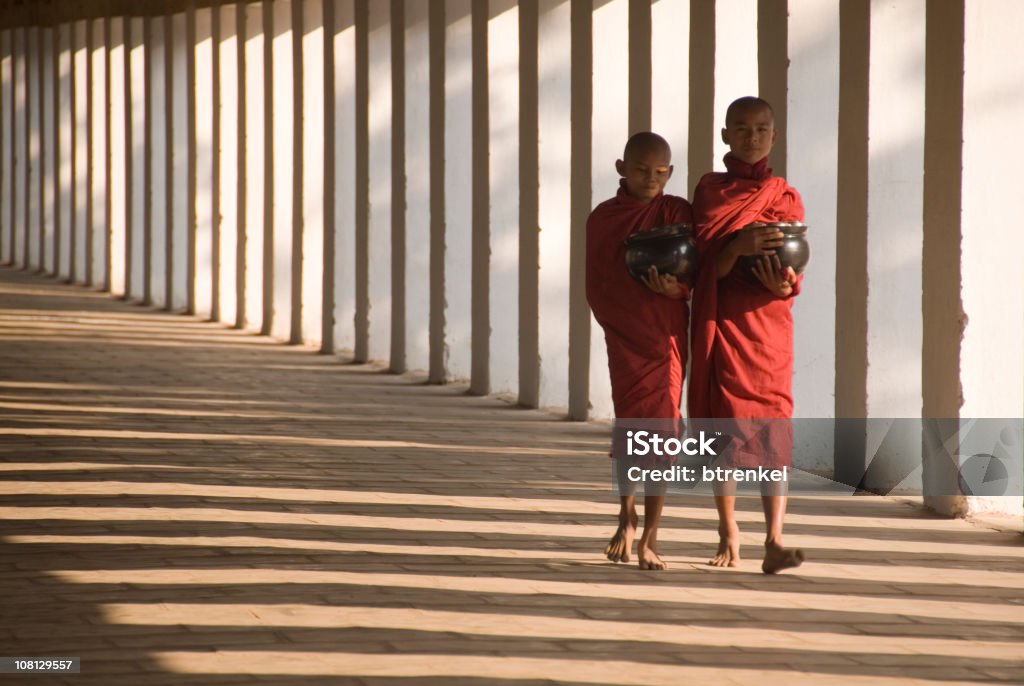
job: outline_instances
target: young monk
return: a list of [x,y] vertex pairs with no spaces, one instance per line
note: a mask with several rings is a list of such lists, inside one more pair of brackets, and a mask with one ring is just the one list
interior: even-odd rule
[[[783,269],[773,249],[781,245],[782,231],[764,226],[762,222],[801,221],[805,215],[799,193],[768,168],[768,156],[776,139],[772,107],[761,98],[743,97],[730,104],[721,136],[731,151],[723,158],[727,171],[706,174],[697,185],[693,201],[697,245],[702,267],[694,289],[690,382],[688,393],[689,417],[740,419],[791,418],[793,407],[791,391],[793,348],[792,298],[799,293],[801,280],[790,268]],[[803,551],[786,549],[781,541],[786,504],[785,490],[762,485],[761,496],[767,529],[762,570],[769,574],[800,565],[804,558]],[[714,485],[720,539],[717,555],[708,564],[726,567],[737,567],[740,561],[739,530],[735,516],[735,482]],[[790,422],[760,422],[768,436],[758,436],[769,448],[760,458],[775,467],[789,464],[792,441]],[[739,256],[762,256],[751,277],[738,263]],[[730,467],[751,467],[741,452]],[[753,423],[740,421],[735,424],[750,427]]]
[[[632,233],[665,225],[692,222],[691,207],[685,199],[662,193],[672,174],[671,151],[665,139],[651,132],[634,134],[626,144],[622,159],[616,161],[616,170],[622,178],[616,196],[596,206],[587,221],[586,299],[605,335],[615,418],[655,418],[678,419],[685,363],[688,321],[688,288],[671,275],[659,275],[653,266],[640,284],[626,271],[624,240]],[[636,550],[640,569],[662,570],[668,567],[657,554],[657,532],[664,501],[664,490],[656,494],[649,484],[644,496],[644,530]],[[624,487],[620,476],[619,527],[604,550],[609,560],[628,563],[638,520],[635,504],[635,488]],[[616,460],[620,469],[625,460]]]

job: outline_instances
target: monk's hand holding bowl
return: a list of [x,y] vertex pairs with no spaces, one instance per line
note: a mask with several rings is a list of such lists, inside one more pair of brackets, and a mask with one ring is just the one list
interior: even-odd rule
[[797,280],[797,276],[794,270],[790,267],[783,268],[777,255],[773,253],[769,256],[762,256],[753,270],[755,276],[767,289],[777,297],[782,298],[790,297]]
[[778,227],[765,225],[764,223],[756,222],[743,227],[734,241],[736,254],[742,256],[770,255],[779,247],[783,245],[783,233]]
[[[721,279],[733,269],[737,262],[743,262],[774,254],[775,249],[783,245],[783,232],[776,226],[770,226],[760,222],[756,222],[747,225],[734,232],[730,239],[719,253],[716,262],[716,270],[717,278]],[[749,269],[749,264],[742,269]]]
[[660,274],[653,264],[642,278],[643,283],[652,291],[659,294],[672,299],[681,299],[687,296],[686,290],[673,274]]

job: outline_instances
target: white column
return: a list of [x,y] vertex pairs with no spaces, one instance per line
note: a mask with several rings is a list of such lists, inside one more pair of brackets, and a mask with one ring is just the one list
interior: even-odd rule
[[194,277],[195,299],[195,314],[207,318],[211,315],[213,306],[214,250],[214,223],[217,219],[213,214],[213,157],[216,152],[213,147],[213,91],[215,87],[212,70],[213,53],[212,26],[212,11],[208,8],[195,9],[195,41],[194,48],[195,80],[194,87],[195,119],[195,243],[194,247],[195,271]]
[[244,172],[239,166],[238,131],[245,123],[239,121],[238,92],[239,69],[237,20],[239,11],[246,11],[235,4],[224,4],[219,9],[219,43],[213,46],[219,53],[219,79],[214,85],[219,95],[218,169],[219,217],[214,217],[213,221],[219,221],[219,289],[219,308],[220,321],[232,323],[236,321],[238,300],[238,234],[239,228],[238,197],[239,181]]
[[519,9],[514,3],[491,0],[488,42],[490,137],[491,234],[490,285],[490,381],[492,393],[515,394],[518,389],[518,362],[519,256],[519,180],[518,169],[519,147]]
[[188,307],[188,293],[189,229],[191,214],[189,198],[189,120],[190,116],[187,90],[190,86],[188,79],[188,52],[191,48],[187,39],[187,17],[184,12],[167,17],[171,24],[171,45],[167,46],[171,53],[171,106],[169,112],[171,119],[170,153],[172,161],[170,211],[170,283],[171,287],[169,309],[176,311],[183,310]]
[[871,10],[869,109],[868,253],[868,339],[867,408],[869,417],[886,418],[921,416],[921,356],[922,334],[921,307],[921,255],[922,235],[925,0],[905,0],[899,3],[873,0]]
[[92,38],[91,47],[91,126],[90,153],[91,175],[91,213],[90,222],[91,234],[91,278],[89,285],[107,289],[107,262],[106,257],[108,237],[107,194],[107,101],[108,94],[106,76],[107,41],[105,19],[93,19],[91,23]]
[[351,351],[355,346],[354,328],[355,306],[355,189],[356,185],[355,170],[355,25],[353,0],[332,0],[334,4],[334,17],[333,38],[335,79],[333,93],[335,108],[334,162],[335,166],[334,200],[335,252],[334,280],[335,322],[334,338],[336,349]]
[[303,147],[302,156],[303,174],[302,203],[302,284],[301,338],[305,342],[319,345],[322,340],[323,277],[324,185],[324,86],[324,51],[323,0],[306,0],[302,6],[303,23],[298,39],[302,41],[303,117],[301,122]]
[[109,99],[108,103],[110,116],[109,129],[111,135],[109,143],[110,175],[110,215],[109,219],[110,243],[110,292],[114,295],[123,296],[126,290],[127,200],[128,179],[126,174],[128,157],[126,133],[128,129],[125,102],[126,94],[125,71],[126,48],[124,38],[124,18],[114,16],[110,19],[109,50]]
[[154,305],[169,307],[166,284],[170,276],[167,271],[167,238],[170,230],[168,208],[171,201],[168,184],[171,180],[168,175],[171,142],[167,136],[167,124],[170,114],[170,104],[167,99],[169,75],[167,69],[169,47],[166,41],[168,17],[153,17],[149,20],[150,26],[146,58],[149,77],[147,88],[149,96],[149,106],[147,110],[149,159],[146,179],[149,208],[148,227],[149,239],[146,257],[149,263],[149,299]]
[[[628,108],[622,106],[622,95],[629,90],[628,37],[628,0],[614,0],[593,11],[593,61],[592,207],[614,196],[619,188],[619,177],[614,162],[622,157],[624,146],[629,134],[628,121]],[[591,418],[608,418],[614,416],[606,345],[603,331],[591,314],[590,385]],[[685,131],[686,116],[677,117]],[[654,61],[654,68],[658,69],[658,62]]]
[[74,26],[73,44],[74,48],[73,69],[74,131],[73,135],[74,147],[73,171],[74,175],[74,215],[72,243],[71,249],[73,258],[72,269],[72,280],[77,283],[85,283],[87,270],[86,263],[87,241],[89,234],[90,215],[88,210],[90,189],[89,176],[89,133],[88,122],[89,118],[88,103],[89,83],[88,79],[89,57],[87,46],[88,25],[86,21],[75,21]]
[[758,71],[757,0],[715,0],[715,43],[714,168],[723,169],[721,160],[728,150],[718,133],[724,125],[726,111],[729,104],[737,98],[758,94]]
[[295,161],[293,143],[294,72],[292,46],[294,32],[291,24],[292,0],[276,0],[273,4],[272,73],[273,98],[272,113],[274,170],[273,180],[273,317],[270,335],[287,340],[291,334],[293,210],[293,165]]
[[[794,153],[788,156],[788,181],[800,191],[805,207],[812,257],[805,273],[805,287],[794,303],[794,366],[793,389],[796,417],[834,417],[836,298],[836,194],[838,169],[837,148],[839,37],[839,0],[810,0],[789,5],[788,51],[790,60],[787,139],[788,149]],[[819,442],[804,453],[822,456],[818,468],[831,470],[834,436],[830,431],[813,438]]]
[[26,254],[28,219],[28,150],[28,110],[26,49],[27,39],[25,28],[16,28],[13,32],[14,37],[13,46],[14,65],[13,76],[14,87],[13,105],[14,139],[13,143],[14,153],[14,195],[11,201],[14,210],[13,229],[14,240],[13,251],[13,264],[26,268]]
[[26,202],[28,217],[25,236],[27,242],[24,247],[23,258],[25,266],[36,270],[41,266],[40,237],[42,230],[42,207],[41,203],[42,183],[42,122],[40,102],[41,86],[41,66],[39,58],[39,28],[33,27],[26,30],[26,85],[27,125],[25,133],[27,137],[27,190],[28,196]]
[[445,69],[445,299],[446,344],[448,355],[447,375],[449,379],[469,379],[471,357],[471,316],[470,312],[471,278],[472,209],[471,200],[472,176],[472,102],[471,3],[467,0],[446,0]]
[[390,8],[388,2],[369,2],[369,183],[370,207],[368,245],[369,259],[368,281],[369,309],[368,359],[386,359],[390,351],[391,221],[391,109]]
[[245,321],[248,327],[258,329],[262,326],[263,314],[263,294],[264,197],[267,191],[264,182],[264,129],[265,125],[264,98],[265,81],[264,72],[264,43],[267,38],[263,31],[262,2],[240,4],[239,11],[245,12],[245,84],[246,114],[245,126],[247,135],[245,148],[246,162],[245,174],[246,182],[245,225],[240,229],[245,231]]
[[43,253],[40,268],[50,275],[56,274],[58,208],[56,203],[58,190],[57,164],[58,160],[57,135],[57,110],[55,105],[57,93],[55,47],[56,31],[52,26],[41,29],[41,45],[42,131],[43,164],[42,177],[42,209]]
[[[0,197],[13,198],[13,142],[14,138],[13,119],[13,43],[12,30],[0,30]],[[0,207],[0,263],[8,263],[12,261],[13,234],[13,217],[11,204],[9,202]]]
[[570,137],[570,5],[560,0],[541,0],[538,31],[539,120],[539,351],[540,367],[539,406],[566,407],[568,402],[568,345],[569,293],[567,257],[570,251],[569,216],[570,171],[569,156],[565,146]]
[[131,129],[132,148],[126,152],[131,158],[132,177],[130,181],[131,203],[131,214],[127,219],[126,235],[130,235],[131,252],[125,258],[130,261],[130,282],[126,284],[127,296],[140,301],[144,294],[145,262],[144,256],[145,244],[146,190],[147,159],[146,150],[146,65],[145,24],[143,18],[128,18],[130,42],[127,46],[130,74],[131,116],[125,125]]
[[688,198],[687,177],[689,91],[681,77],[689,73],[689,50],[685,47],[688,43],[690,16],[690,0],[659,0],[651,5],[652,46],[652,130],[665,138],[672,148],[674,172],[664,192]]

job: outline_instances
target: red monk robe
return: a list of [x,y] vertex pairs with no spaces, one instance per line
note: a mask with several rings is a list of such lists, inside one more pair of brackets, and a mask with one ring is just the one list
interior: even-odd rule
[[[694,292],[688,413],[695,418],[789,418],[792,414],[793,326],[791,312],[792,298],[781,299],[772,294],[738,263],[730,273],[717,280],[714,265],[719,252],[737,230],[754,222],[803,221],[804,211],[799,194],[784,179],[773,176],[766,157],[752,166],[729,154],[725,158],[727,172],[705,174],[694,192],[695,237],[701,266]],[[752,462],[788,463],[789,422],[778,425],[784,435],[764,438],[776,447],[777,457],[735,455],[734,466],[752,466]],[[792,295],[800,293],[799,276]]]
[[605,334],[615,414],[617,418],[679,418],[682,382],[686,363],[686,349],[689,314],[686,299],[672,299],[653,292],[630,275],[626,268],[624,240],[632,233],[674,223],[693,223],[690,204],[683,198],[661,194],[646,203],[630,195],[621,181],[617,196],[597,206],[590,215],[587,225],[586,291],[588,303]]

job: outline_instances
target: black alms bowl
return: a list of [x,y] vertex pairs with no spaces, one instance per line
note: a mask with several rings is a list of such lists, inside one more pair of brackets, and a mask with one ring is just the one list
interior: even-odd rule
[[683,223],[658,227],[647,231],[635,232],[625,240],[626,252],[626,266],[631,275],[640,281],[652,265],[662,274],[673,274],[680,282],[692,285],[697,268],[697,252],[693,242],[691,226]]
[[[796,274],[802,273],[809,261],[810,255],[810,249],[806,237],[807,225],[799,222],[773,222],[764,225],[777,228],[783,232],[783,245],[774,250],[783,268],[791,266]],[[758,263],[761,257],[754,255],[740,257],[740,264],[744,271],[749,273]]]

